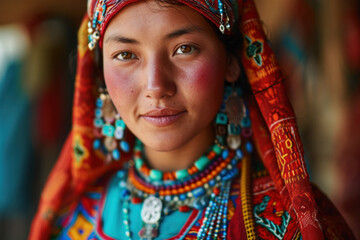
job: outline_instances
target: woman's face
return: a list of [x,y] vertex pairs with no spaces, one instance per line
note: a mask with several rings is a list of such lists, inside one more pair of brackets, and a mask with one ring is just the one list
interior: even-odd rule
[[221,104],[225,79],[228,72],[227,67],[227,58],[224,46],[218,38],[209,23],[197,12],[186,6],[174,6],[170,5],[163,7],[152,1],[140,2],[124,7],[111,21],[104,34],[103,47],[104,75],[107,88],[113,102],[129,129],[148,147],[157,151],[170,151],[178,149],[192,141],[201,141],[213,135],[213,120]]

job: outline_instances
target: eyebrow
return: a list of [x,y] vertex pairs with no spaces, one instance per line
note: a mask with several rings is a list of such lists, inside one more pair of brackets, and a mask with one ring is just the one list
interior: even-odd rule
[[[194,33],[204,32],[204,29],[198,26],[192,25],[194,26],[185,27],[177,30],[166,35],[166,39],[171,39],[179,37],[183,35]],[[140,44],[138,43],[140,42],[135,39],[126,37],[119,35],[113,35],[111,36],[110,36],[105,39],[105,43],[112,42],[125,43],[136,44]]]
[[204,32],[204,29],[199,26],[192,25],[192,26],[182,28],[173,32],[168,34],[166,37],[166,38],[170,39],[174,38],[187,34],[195,33]]
[[136,44],[140,43],[138,41],[134,39],[121,36],[116,35],[112,35],[114,36],[111,36],[105,39],[105,43],[112,42],[127,43]]

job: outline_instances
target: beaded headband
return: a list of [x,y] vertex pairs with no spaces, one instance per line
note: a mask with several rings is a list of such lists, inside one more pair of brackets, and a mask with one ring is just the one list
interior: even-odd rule
[[[88,0],[88,14],[89,18],[88,27],[88,46],[90,50],[94,49],[97,43],[102,47],[102,36],[109,22],[116,14],[116,13],[129,4],[137,2],[139,0]],[[238,16],[238,8],[236,0],[202,0],[198,1],[186,0],[179,0],[178,2],[186,5],[198,11],[217,26],[222,34],[230,34],[233,27]]]

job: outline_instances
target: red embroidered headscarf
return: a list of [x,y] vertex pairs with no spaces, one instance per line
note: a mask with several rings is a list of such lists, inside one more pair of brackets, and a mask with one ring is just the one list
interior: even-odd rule
[[[201,0],[197,1],[187,0],[178,1],[196,10],[216,25],[223,34],[230,35],[237,27],[244,38],[244,43],[241,60],[261,114],[257,114],[256,103],[250,108],[255,142],[259,153],[282,198],[284,203],[292,217],[298,218],[303,239],[324,239],[317,217],[317,210],[309,181],[309,177],[305,165],[303,147],[298,132],[294,112],[286,95],[283,82],[283,76],[273,53],[267,41],[253,0]],[[37,214],[33,221],[29,238],[34,240],[48,239],[50,235],[51,222],[56,212],[62,207],[80,195],[89,184],[104,175],[117,170],[131,157],[131,153],[123,154],[120,161],[115,161],[107,164],[103,156],[93,149],[94,133],[93,119],[94,119],[95,100],[97,96],[96,75],[96,66],[92,50],[98,42],[101,48],[102,36],[110,20],[126,5],[136,2],[138,0],[88,0],[88,11],[79,30],[78,60],[73,111],[73,127],[55,167],[52,171],[42,194]]]

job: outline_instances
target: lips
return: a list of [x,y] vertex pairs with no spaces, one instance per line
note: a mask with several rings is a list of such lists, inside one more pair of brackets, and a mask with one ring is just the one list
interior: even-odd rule
[[139,116],[142,118],[147,122],[155,126],[160,127],[164,127],[170,125],[175,122],[184,115],[186,111],[184,110],[174,109],[168,108],[164,108],[162,109],[156,109],[149,111],[144,114]]

